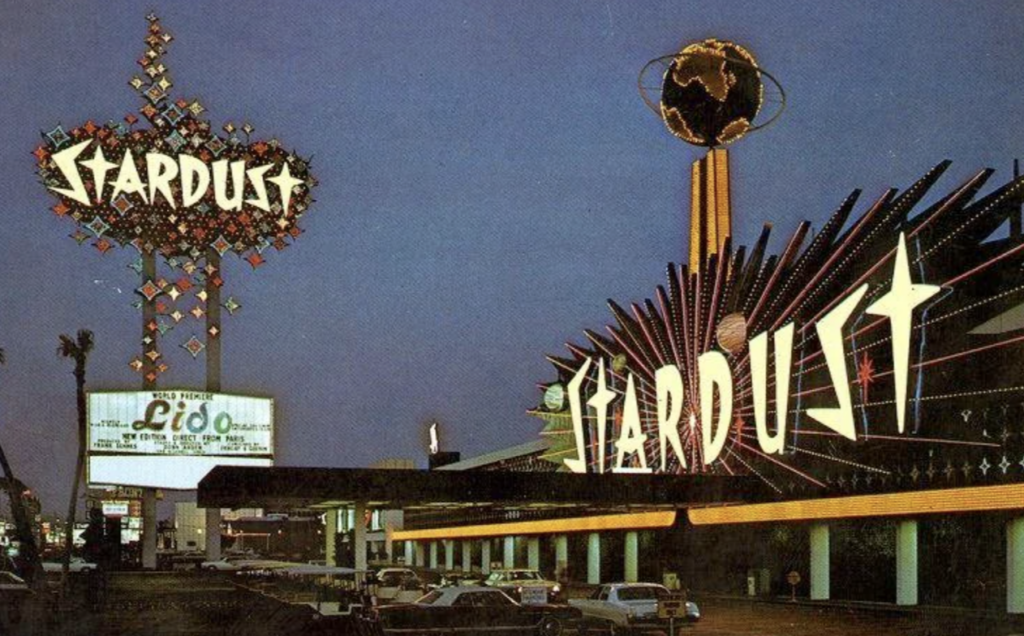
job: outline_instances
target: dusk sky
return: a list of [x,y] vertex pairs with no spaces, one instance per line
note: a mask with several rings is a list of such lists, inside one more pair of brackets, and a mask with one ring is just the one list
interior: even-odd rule
[[[605,300],[642,301],[664,280],[665,263],[686,259],[689,165],[701,151],[672,137],[638,97],[635,78],[646,62],[711,35],[741,43],[783,84],[790,102],[779,122],[732,145],[734,240],[749,245],[765,222],[774,222],[776,250],[801,219],[820,224],[853,188],[864,188],[863,207],[890,186],[904,188],[943,158],[955,161],[935,193],[948,190],[985,166],[998,169],[993,185],[1009,179],[1013,158],[1024,153],[1024,4],[1010,0],[984,3],[542,2],[87,2],[8,0],[0,6],[0,273],[0,341],[8,360],[0,375],[0,439],[20,477],[39,493],[45,511],[63,510],[71,484],[76,446],[73,365],[55,355],[58,335],[89,327],[97,339],[88,370],[89,389],[139,389],[142,380],[127,364],[140,349],[140,317],[131,306],[139,279],[127,266],[136,254],[131,248],[101,253],[68,237],[74,225],[49,211],[56,201],[37,180],[33,150],[51,127],[120,119],[143,104],[126,82],[137,72],[150,9],[176,38],[166,57],[177,95],[201,100],[214,127],[251,121],[257,133],[313,158],[317,202],[303,219],[304,235],[256,271],[234,257],[226,261],[225,288],[244,308],[223,322],[223,390],[275,397],[279,466],[364,466],[388,456],[425,460],[424,421],[441,420],[443,448],[470,456],[534,439],[542,424],[524,413],[541,398],[535,383],[555,378],[545,356],[611,321]],[[190,319],[169,333],[162,347],[172,369],[159,380],[164,387],[202,388],[205,366],[177,346],[204,327]]]

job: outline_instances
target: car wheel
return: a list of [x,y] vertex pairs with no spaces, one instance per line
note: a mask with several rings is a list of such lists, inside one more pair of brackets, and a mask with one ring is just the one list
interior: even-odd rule
[[628,629],[613,622],[611,622],[609,628],[610,636],[626,636],[630,633]]
[[545,616],[542,620],[537,631],[539,636],[560,636],[562,629],[562,624],[560,620],[553,616]]

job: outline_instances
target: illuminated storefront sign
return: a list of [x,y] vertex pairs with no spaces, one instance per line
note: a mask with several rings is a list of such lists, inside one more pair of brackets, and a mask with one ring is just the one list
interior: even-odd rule
[[88,442],[90,483],[191,489],[215,465],[272,465],[274,444],[273,399],[173,389],[156,391],[116,392],[96,392],[88,395]]
[[[894,363],[895,410],[898,432],[904,432],[911,338],[914,310],[941,290],[938,286],[912,283],[905,238],[901,233],[898,243],[895,264],[888,291],[867,307],[866,313],[887,318],[892,329],[891,346]],[[769,432],[768,411],[768,332],[759,333],[749,343],[756,438],[765,454],[781,453],[785,447],[793,341],[795,325],[789,322],[773,335],[775,354],[775,432]],[[838,407],[808,409],[807,416],[847,439],[857,440],[853,405],[847,370],[844,328],[869,289],[864,283],[842,300],[815,324]],[[728,358],[720,351],[710,350],[698,356],[699,402],[701,461],[706,465],[715,463],[724,448],[732,421],[735,388]],[[660,470],[666,470],[669,449],[686,468],[686,457],[678,429],[687,403],[683,377],[677,365],[661,366],[655,373],[657,402],[657,432],[660,451]],[[651,472],[656,468],[647,464],[645,448],[649,440],[642,426],[634,379],[631,372],[627,378],[617,455],[613,470],[620,472]],[[581,397],[581,385],[588,379],[592,360],[587,357],[567,387],[578,456],[564,459],[564,464],[573,472],[587,472],[584,432],[584,407]],[[597,389],[585,404],[594,410],[599,433],[606,430],[609,406],[618,396],[606,387],[604,359],[597,362]],[[639,458],[639,466],[626,466],[626,460],[631,454]],[[691,422],[696,421],[697,413],[690,413]]]

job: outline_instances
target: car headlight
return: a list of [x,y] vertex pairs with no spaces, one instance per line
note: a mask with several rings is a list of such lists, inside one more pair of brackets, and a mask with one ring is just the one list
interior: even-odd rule
[[522,586],[520,586],[516,588],[517,593],[521,594],[523,591],[523,590]]
[[552,588],[552,593],[557,594],[561,591],[560,586],[556,584]]

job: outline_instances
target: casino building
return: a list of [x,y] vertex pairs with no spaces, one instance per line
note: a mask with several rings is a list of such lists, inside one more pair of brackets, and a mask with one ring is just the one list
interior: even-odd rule
[[[603,335],[588,330],[586,346],[569,345],[570,357],[550,356],[557,378],[544,384],[544,400],[530,412],[545,422],[539,440],[427,470],[217,467],[202,480],[198,495],[200,507],[309,507],[327,512],[328,560],[341,509],[361,520],[368,510],[403,510],[402,529],[388,529],[391,560],[428,568],[489,571],[493,567],[532,567],[566,580],[592,584],[612,580],[674,580],[698,593],[789,594],[788,573],[800,574],[796,594],[815,600],[870,600],[906,605],[957,605],[1024,614],[1024,335],[1024,240],[1019,219],[1024,178],[983,190],[994,171],[982,170],[920,211],[916,208],[950,165],[944,161],[904,191],[890,190],[853,216],[859,192],[852,193],[812,239],[805,223],[780,254],[767,256],[768,229],[750,252],[711,231],[711,218],[728,233],[728,154],[717,149],[696,163],[691,227],[702,250],[696,267],[669,265],[668,287],[657,287],[656,300],[631,304],[631,312],[611,301],[614,322]],[[702,410],[698,359],[712,350],[726,359],[734,388],[729,401],[717,386]],[[790,362],[751,351],[754,334],[778,333],[789,320],[798,326]],[[659,399],[655,370],[673,365],[685,380],[687,403],[674,414],[669,399]],[[928,301],[913,307],[909,328],[879,302],[909,280],[908,297],[935,288]],[[845,306],[837,349],[825,352],[828,331],[820,327]],[[709,438],[726,437],[714,461],[704,461]],[[843,417],[852,418],[855,440],[835,430]],[[765,452],[762,437],[782,438],[781,452]],[[366,544],[366,525],[354,524],[355,545]],[[368,555],[357,548],[352,564],[365,568]],[[675,425],[678,444],[665,437],[664,427]],[[600,391],[613,394],[602,417]],[[1001,238],[995,231],[1007,222],[1011,231]]]

